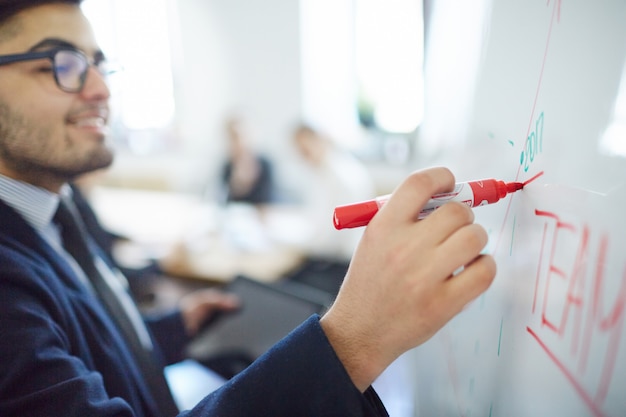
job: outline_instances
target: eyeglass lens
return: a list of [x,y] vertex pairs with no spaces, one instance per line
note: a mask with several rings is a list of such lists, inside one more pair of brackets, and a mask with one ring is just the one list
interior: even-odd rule
[[59,86],[66,91],[73,92],[77,92],[81,90],[83,86],[89,66],[85,56],[78,52],[67,50],[59,50],[54,56],[54,71],[57,82]]

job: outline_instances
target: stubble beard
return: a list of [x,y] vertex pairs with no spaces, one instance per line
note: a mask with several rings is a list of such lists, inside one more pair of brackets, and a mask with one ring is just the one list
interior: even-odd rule
[[67,132],[61,144],[51,139],[50,132],[44,128],[32,123],[23,115],[11,110],[7,104],[0,101],[0,163],[22,179],[36,185],[39,180],[44,179],[68,182],[83,174],[108,167],[113,163],[113,153],[103,140],[100,145],[88,148],[77,146],[77,140],[71,138]]

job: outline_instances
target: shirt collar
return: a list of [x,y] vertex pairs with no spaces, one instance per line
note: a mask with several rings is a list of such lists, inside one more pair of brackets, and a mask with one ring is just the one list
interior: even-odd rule
[[[57,194],[31,184],[10,178],[0,174],[0,199],[17,211],[24,219],[27,223],[40,233],[50,223],[58,207],[61,195]],[[67,183],[61,189],[62,195],[71,195],[71,189]]]

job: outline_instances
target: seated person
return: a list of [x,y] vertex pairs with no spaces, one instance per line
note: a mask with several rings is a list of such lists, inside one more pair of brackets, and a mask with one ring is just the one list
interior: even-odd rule
[[226,202],[241,202],[256,205],[261,205],[273,202],[274,196],[274,183],[271,163],[266,157],[256,152],[251,146],[248,128],[244,120],[237,117],[231,117],[226,124],[226,129],[228,141],[228,158],[223,167],[221,177]]
[[369,172],[362,162],[349,152],[338,146],[336,142],[320,130],[302,122],[293,129],[292,139],[296,149],[304,162],[303,167],[308,169],[310,175],[303,189],[307,192],[302,196],[307,216],[314,228],[314,232],[306,249],[314,258],[319,258],[338,263],[347,264],[362,234],[362,229],[343,230],[339,234],[334,227],[331,218],[335,206],[375,198],[375,187]]

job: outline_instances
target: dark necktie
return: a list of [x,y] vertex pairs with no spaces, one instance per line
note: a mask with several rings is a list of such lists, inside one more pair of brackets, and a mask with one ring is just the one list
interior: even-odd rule
[[88,241],[88,234],[72,203],[62,199],[54,219],[61,227],[61,232],[64,248],[77,262],[91,283],[96,293],[132,350],[138,365],[143,374],[145,379],[149,386],[161,415],[169,417],[179,413],[163,374],[163,370],[158,364],[153,352],[143,344],[130,318],[126,313],[122,302],[112,287],[98,269],[94,261],[94,254],[90,248]]

